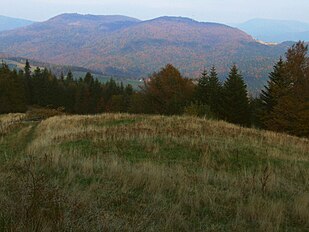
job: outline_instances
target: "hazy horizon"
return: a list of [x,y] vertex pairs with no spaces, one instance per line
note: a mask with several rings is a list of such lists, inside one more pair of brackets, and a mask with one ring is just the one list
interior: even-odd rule
[[159,0],[155,2],[144,0],[116,0],[112,1],[96,0],[68,0],[64,2],[60,0],[55,0],[52,2],[48,0],[30,0],[26,1],[18,0],[14,0],[3,4],[0,10],[0,15],[17,18],[20,18],[35,21],[44,21],[57,15],[65,13],[94,14],[92,15],[124,15],[144,20],[150,19],[162,16],[177,16],[188,17],[200,21],[208,22],[231,23],[239,23],[258,18],[280,20],[291,20],[309,23],[309,16],[306,12],[309,7],[309,1],[304,0],[292,1],[281,1],[277,0],[271,1],[261,0],[258,2],[254,2],[246,0],[167,0]]

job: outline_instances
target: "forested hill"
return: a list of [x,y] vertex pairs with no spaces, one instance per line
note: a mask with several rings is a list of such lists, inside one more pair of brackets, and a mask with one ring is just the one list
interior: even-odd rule
[[271,46],[259,43],[243,31],[222,24],[198,22],[188,18],[176,17],[162,17],[151,20],[145,21],[123,16],[102,16],[71,14],[63,14],[41,23],[36,23],[27,27],[0,33],[0,52],[8,53],[14,56],[19,56],[51,63],[79,66],[100,71],[109,75],[137,77],[146,76],[167,63],[171,63],[178,67],[185,76],[192,77],[197,77],[203,68],[215,64],[220,76],[227,73],[230,66],[235,62],[242,71],[249,85],[257,85],[256,78],[266,78],[268,73],[279,56],[283,54],[291,44],[282,44],[275,46]]
[[[53,71],[51,72],[60,78],[61,74],[65,74],[69,72],[70,71],[74,73],[87,74],[85,73],[89,72],[95,75],[102,75],[102,73],[93,71],[86,68],[80,67],[75,66],[65,65],[52,64],[35,60],[29,60],[27,58],[21,57],[13,57],[9,55],[3,54],[0,53],[0,60],[9,66],[10,69],[23,70],[27,59],[31,65],[33,70],[34,71],[36,67],[42,68],[42,69],[46,68],[51,71]],[[75,77],[79,79],[80,76]]]

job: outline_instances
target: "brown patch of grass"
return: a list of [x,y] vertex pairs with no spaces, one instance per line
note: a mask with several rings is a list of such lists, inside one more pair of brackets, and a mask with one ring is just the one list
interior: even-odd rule
[[25,118],[25,114],[9,114],[5,115],[0,115],[0,137],[4,136],[5,135],[11,131],[11,129],[12,129]]

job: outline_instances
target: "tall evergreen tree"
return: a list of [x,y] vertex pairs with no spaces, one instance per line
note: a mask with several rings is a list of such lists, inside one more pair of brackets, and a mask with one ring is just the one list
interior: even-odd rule
[[278,100],[284,93],[289,84],[287,80],[284,75],[284,63],[281,57],[280,60],[274,65],[273,70],[269,75],[269,79],[267,83],[267,86],[264,86],[264,90],[262,90],[260,97],[262,101],[265,108],[265,111],[268,113],[272,110],[277,103]]
[[85,76],[84,81],[86,84],[91,85],[94,83],[94,79],[91,73],[89,72],[87,72]]
[[25,92],[27,104],[31,105],[30,104],[32,103],[32,99],[31,92],[32,92],[31,87],[31,67],[28,60],[27,59],[25,64],[24,71],[24,80]]
[[69,72],[67,74],[66,80],[67,82],[71,82],[75,79],[73,79],[73,75],[70,69]]
[[62,71],[61,70],[60,78],[61,82],[64,82],[64,75]]
[[218,76],[215,68],[214,65],[211,69],[209,77],[208,85],[209,97],[208,103],[212,112],[216,114],[217,117],[220,117],[222,110],[222,86],[218,78]]
[[24,74],[26,79],[30,79],[31,77],[31,67],[28,60],[27,59],[25,65],[24,70]]
[[278,62],[274,65],[273,70],[269,75],[269,79],[267,83],[267,86],[264,86],[264,90],[261,91],[260,97],[262,105],[262,111],[260,116],[263,124],[263,126],[267,128],[269,123],[271,123],[271,111],[273,111],[275,106],[278,104],[278,100],[283,96],[285,95],[287,91],[290,84],[290,80],[286,77],[285,72],[285,66],[284,62],[282,58],[280,58]]
[[204,68],[203,72],[201,73],[201,77],[199,78],[198,83],[196,89],[196,99],[199,104],[202,104],[209,105],[209,76],[207,70]]
[[243,79],[236,66],[237,65],[233,65],[231,69],[228,77],[224,84],[223,91],[223,95],[224,99],[223,104],[224,110],[223,115],[226,120],[232,123],[243,125],[249,125],[250,120],[250,116],[249,101],[245,83]]

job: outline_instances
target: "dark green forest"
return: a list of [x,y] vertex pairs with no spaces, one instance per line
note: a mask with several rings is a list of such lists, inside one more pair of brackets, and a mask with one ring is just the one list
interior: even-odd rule
[[169,64],[145,80],[139,91],[133,90],[132,86],[116,82],[112,79],[105,83],[101,83],[88,72],[83,78],[75,79],[71,72],[58,77],[48,70],[37,68],[32,72],[28,60],[23,70],[12,70],[3,62],[0,68],[0,113],[26,112],[30,107],[41,107],[55,109],[71,114],[94,114],[106,112],[122,112],[144,114],[179,115],[184,114],[223,120],[244,126],[252,126],[304,137],[309,137],[309,63],[307,53],[309,48],[302,42],[298,42],[287,51],[284,59],[280,58],[269,75],[268,84],[257,98],[249,97],[244,79],[236,65],[231,66],[229,74],[224,83],[220,83],[215,67],[210,68],[209,73],[205,68],[197,83],[190,79],[184,78],[177,68]]

